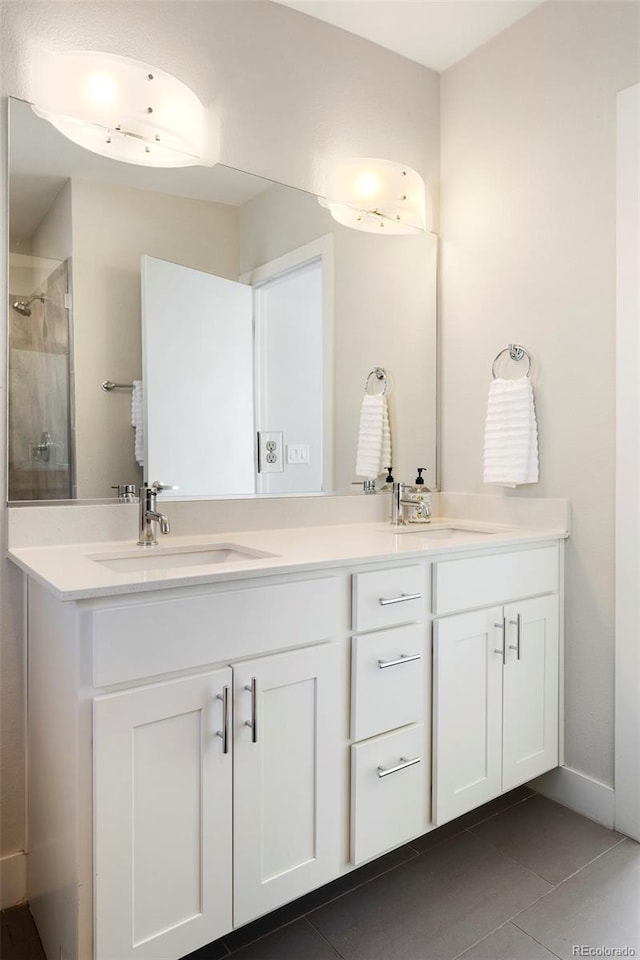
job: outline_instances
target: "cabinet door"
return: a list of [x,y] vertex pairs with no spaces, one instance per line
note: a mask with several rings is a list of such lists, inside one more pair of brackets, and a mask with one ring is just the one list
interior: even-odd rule
[[335,877],[339,869],[339,817],[346,800],[339,795],[341,752],[340,730],[339,666],[337,645],[326,644],[234,665],[234,926],[241,925]]
[[216,734],[224,729],[223,702],[217,698],[233,682],[230,668],[99,697],[94,700],[95,939],[97,960],[127,960],[131,958],[176,959],[232,929],[231,898],[232,763],[230,737],[225,755],[223,739]]
[[507,660],[504,673],[503,728],[503,792],[508,790],[558,766],[558,596],[546,596],[505,606],[505,617],[507,632]]
[[499,795],[501,787],[502,693],[503,654],[503,618],[501,606],[486,610],[439,619],[434,622],[434,806],[433,819],[436,824],[442,824]]

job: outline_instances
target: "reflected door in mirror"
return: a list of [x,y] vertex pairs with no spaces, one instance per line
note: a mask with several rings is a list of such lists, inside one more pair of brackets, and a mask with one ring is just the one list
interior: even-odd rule
[[149,482],[159,479],[178,486],[180,498],[255,493],[253,382],[253,347],[251,289],[247,285],[145,255],[142,262],[143,387],[145,398],[145,477]]

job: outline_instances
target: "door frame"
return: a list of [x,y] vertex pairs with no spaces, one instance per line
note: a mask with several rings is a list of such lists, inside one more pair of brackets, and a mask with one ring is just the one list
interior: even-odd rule
[[617,165],[616,356],[616,555],[615,698],[615,828],[640,842],[640,390],[638,376],[640,365],[640,338],[638,330],[640,295],[638,268],[640,253],[640,188],[638,172],[640,165],[640,83],[618,93]]
[[[321,260],[322,288],[323,360],[322,447],[322,494],[334,491],[334,447],[335,443],[334,414],[334,376],[333,372],[334,328],[334,263],[333,234],[328,234],[242,274],[239,280],[256,288],[273,280],[277,277],[297,269],[314,260]],[[257,344],[254,315],[254,349]],[[256,388],[256,403],[258,392]]]

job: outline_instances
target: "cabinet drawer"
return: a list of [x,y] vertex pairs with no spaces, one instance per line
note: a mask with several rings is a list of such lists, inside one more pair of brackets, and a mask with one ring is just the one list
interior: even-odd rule
[[428,772],[428,764],[424,752],[424,730],[422,725],[414,725],[351,747],[351,861],[355,864],[361,863],[418,835],[423,830],[425,815],[425,783]]
[[512,600],[559,591],[559,548],[555,545],[542,548],[472,558],[438,562],[433,565],[433,612],[439,615],[502,603]]
[[361,632],[378,629],[424,618],[427,607],[426,599],[427,583],[426,568],[422,565],[411,565],[364,573],[354,574],[353,579],[352,606],[352,629]]
[[414,624],[373,634],[352,637],[352,701],[351,734],[353,740],[362,740],[422,719],[425,710],[426,644],[426,628],[424,624]]
[[335,577],[283,584],[267,585],[238,590],[105,608],[93,612],[91,619],[94,686],[98,687],[210,664],[230,661],[290,647],[314,644],[334,637],[340,624],[339,582]]

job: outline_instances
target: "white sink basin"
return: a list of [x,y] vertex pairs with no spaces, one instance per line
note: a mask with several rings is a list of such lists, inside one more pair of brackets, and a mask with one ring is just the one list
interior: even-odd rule
[[496,530],[478,528],[472,529],[454,525],[446,526],[432,526],[428,524],[408,524],[403,526],[397,527],[389,525],[386,529],[394,534],[399,535],[414,533],[418,533],[426,537],[431,540],[447,540],[463,536],[469,539],[482,538],[496,534]]
[[128,572],[156,570],[167,570],[177,568],[209,565],[273,557],[277,555],[252,549],[230,543],[216,543],[175,549],[160,547],[151,547],[111,554],[92,555],[87,558],[116,572]]

